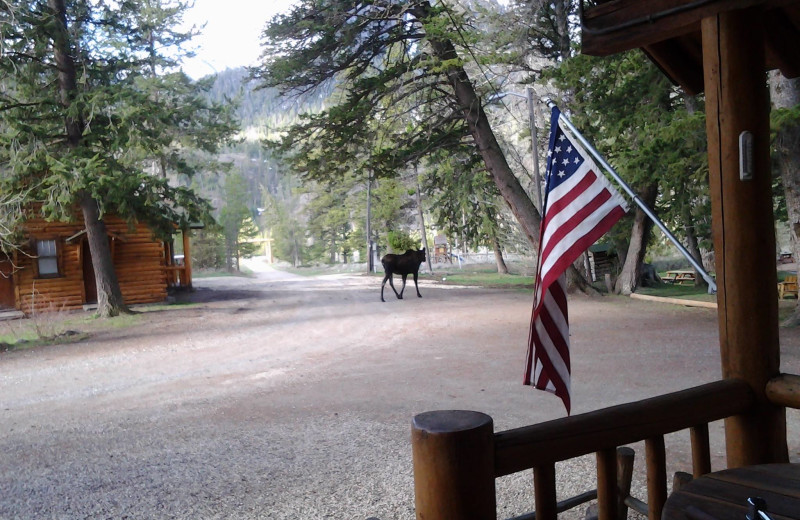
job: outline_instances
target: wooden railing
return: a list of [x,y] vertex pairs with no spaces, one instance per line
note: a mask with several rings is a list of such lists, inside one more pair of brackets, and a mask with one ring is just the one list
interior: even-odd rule
[[[496,518],[495,478],[529,469],[533,469],[536,516],[537,520],[556,520],[559,509],[556,499],[555,463],[592,453],[597,455],[597,499],[599,520],[617,520],[621,506],[617,482],[617,447],[644,440],[645,446],[647,485],[647,511],[649,520],[659,520],[667,495],[666,457],[664,435],[686,429],[690,431],[693,472],[695,478],[711,471],[708,423],[747,412],[755,403],[755,394],[744,381],[728,379],[653,398],[530,426],[494,433],[492,418],[479,412],[461,411],[443,411],[422,413],[414,418],[412,437],[417,518],[429,520],[479,519]],[[772,381],[773,393],[785,401],[800,404],[800,376],[782,376]]]
[[168,287],[184,287],[188,285],[187,268],[183,265],[169,265],[164,267],[166,275]]
[[772,403],[794,409],[800,409],[800,376],[789,374],[782,374],[769,381],[766,387],[766,393],[767,397]]

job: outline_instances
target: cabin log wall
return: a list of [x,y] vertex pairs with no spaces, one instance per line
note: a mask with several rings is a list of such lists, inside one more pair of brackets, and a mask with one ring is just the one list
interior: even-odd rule
[[[84,228],[82,219],[72,223],[58,222],[48,222],[42,219],[30,219],[25,226],[26,234],[31,240],[24,253],[17,256],[18,269],[15,274],[16,308],[24,313],[79,309],[86,303],[86,298],[81,253],[85,235],[76,237]],[[163,242],[154,239],[148,227],[142,224],[129,225],[123,219],[107,214],[104,219],[112,246],[112,256],[125,304],[149,303],[163,301],[167,296],[167,288]],[[60,276],[51,278],[36,278],[34,241],[39,239],[56,239],[58,243],[58,256]]]

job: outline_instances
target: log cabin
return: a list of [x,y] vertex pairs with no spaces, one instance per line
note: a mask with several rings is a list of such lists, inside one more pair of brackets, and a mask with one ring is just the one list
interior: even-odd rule
[[[40,312],[82,309],[97,303],[97,293],[90,252],[83,222],[80,217],[74,222],[51,222],[35,216],[24,223],[23,231],[26,241],[22,247],[11,254],[0,256],[0,310],[16,310],[28,315]],[[169,287],[191,287],[191,270],[189,256],[188,232],[182,233],[186,262],[176,261],[172,242],[158,240],[146,225],[141,223],[131,224],[113,215],[107,215],[104,219],[120,289],[126,304],[154,303],[166,300]]]

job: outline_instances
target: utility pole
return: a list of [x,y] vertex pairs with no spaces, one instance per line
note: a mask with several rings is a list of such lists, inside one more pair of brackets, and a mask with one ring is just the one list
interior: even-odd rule
[[534,107],[535,103],[533,87],[527,86],[527,99],[529,114],[529,123],[531,135],[531,140],[533,163],[534,176],[536,199],[535,203],[541,215],[543,208],[543,203],[541,189],[541,177],[539,168],[538,145],[538,137],[536,124]]

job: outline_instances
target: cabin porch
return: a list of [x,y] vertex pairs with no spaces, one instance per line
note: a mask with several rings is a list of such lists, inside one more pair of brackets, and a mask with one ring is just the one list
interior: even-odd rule
[[[460,411],[427,412],[414,418],[412,433],[417,519],[496,518],[494,480],[503,475],[532,468],[537,519],[555,519],[561,507],[556,501],[555,463],[585,454],[596,453],[598,518],[608,520],[626,518],[625,493],[617,490],[617,448],[636,441],[645,442],[647,483],[646,514],[650,520],[660,520],[668,497],[664,435],[687,429],[692,445],[692,476],[697,479],[710,472],[708,422],[724,419],[727,468],[744,468],[763,464],[788,462],[786,408],[800,408],[800,376],[780,373],[774,229],[769,152],[769,105],[765,72],[777,68],[788,78],[800,77],[800,1],[743,0],[738,2],[671,0],[653,1],[604,0],[582,11],[583,53],[600,56],[640,48],[683,90],[694,95],[705,90],[710,185],[718,293],[721,381],[641,401],[494,434],[491,417],[476,412]],[[744,518],[747,495],[734,513],[695,515],[688,507],[669,520]],[[774,517],[800,519],[800,505]],[[800,497],[800,480],[779,483]]]

